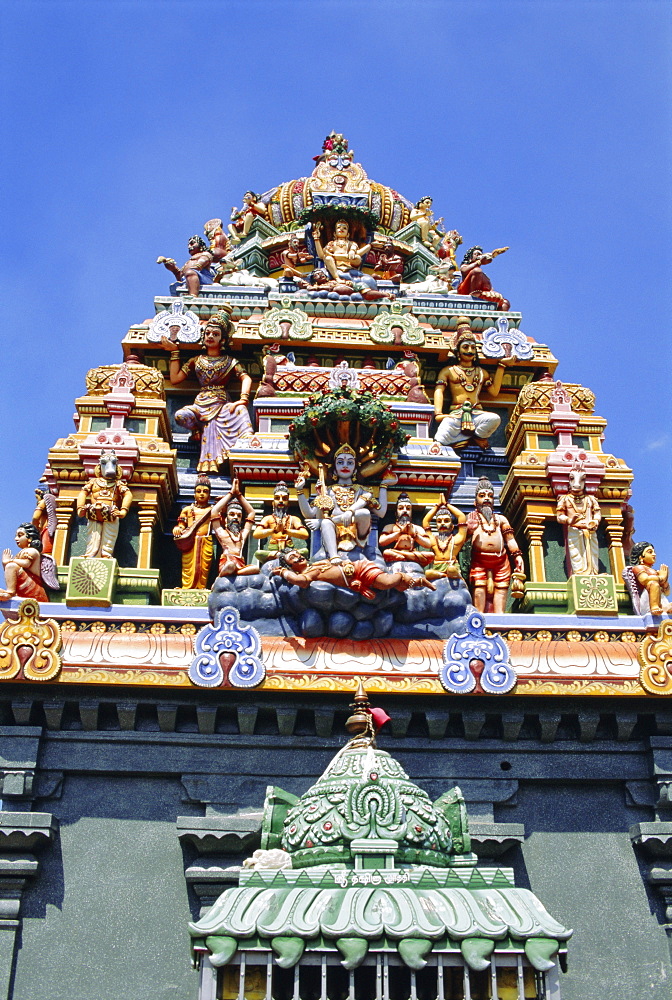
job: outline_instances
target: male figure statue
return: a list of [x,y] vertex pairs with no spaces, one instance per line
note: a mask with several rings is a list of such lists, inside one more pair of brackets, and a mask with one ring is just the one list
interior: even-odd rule
[[279,553],[279,565],[271,571],[273,575],[279,575],[286,583],[306,589],[312,582],[319,581],[350,589],[369,599],[375,597],[375,591],[395,589],[399,591],[422,588],[435,589],[432,583],[423,576],[415,576],[405,573],[388,573],[374,563],[364,559],[354,562],[341,561],[337,566],[330,561],[322,560],[309,565],[304,557],[294,548]]
[[[264,516],[253,532],[253,537],[257,539],[269,539],[266,549],[257,551],[257,558],[262,563],[277,556],[279,551],[288,548],[293,548],[295,539],[303,541],[309,538],[309,531],[297,516],[289,514],[289,492],[285,482],[281,481],[276,485],[273,495],[273,505],[271,514]],[[303,554],[307,554],[307,549],[298,548]]]
[[[443,368],[439,373],[434,396],[435,415],[439,425],[434,439],[442,445],[462,447],[472,440],[483,448],[488,448],[490,438],[501,422],[497,414],[484,411],[480,402],[482,394],[496,400],[501,388],[505,368],[516,362],[514,357],[499,360],[494,378],[490,379],[484,369],[479,366],[477,340],[470,329],[468,319],[462,318],[457,330],[453,346],[458,363]],[[446,386],[450,394],[450,408],[448,413],[444,413],[444,400]]]
[[[394,523],[387,525],[379,537],[379,543],[385,563],[391,563],[403,561],[412,562],[423,568],[431,564],[434,558],[431,549],[431,541],[424,529],[412,523],[413,506],[409,496],[405,493],[401,493],[398,498],[396,508],[396,519]],[[426,551],[422,551],[415,546],[420,546]]]
[[251,575],[259,572],[256,566],[247,566],[243,551],[256,517],[254,510],[240,490],[238,480],[234,478],[230,491],[213,506],[211,513],[211,521],[214,534],[222,548],[218,571],[220,576],[239,575]]
[[567,544],[572,574],[597,575],[599,571],[597,529],[601,516],[598,500],[592,495],[585,493],[585,469],[582,462],[576,462],[569,473],[569,492],[557,498],[556,518],[559,523],[566,526],[567,534]]
[[[445,494],[441,494],[440,500],[423,518],[422,525],[431,544],[434,560],[426,572],[427,577],[432,580],[445,577],[456,579],[461,576],[458,560],[458,556],[467,537],[467,516],[456,507],[447,502]],[[431,522],[435,518],[437,531],[433,532],[429,530]]]
[[500,614],[505,611],[506,599],[512,574],[509,558],[513,558],[514,578],[514,596],[519,597],[523,595],[524,567],[522,555],[509,522],[503,515],[494,513],[494,490],[488,478],[481,478],[478,483],[475,501],[475,509],[467,516],[467,530],[472,542],[471,561],[469,577],[474,605],[478,611],[491,611]]

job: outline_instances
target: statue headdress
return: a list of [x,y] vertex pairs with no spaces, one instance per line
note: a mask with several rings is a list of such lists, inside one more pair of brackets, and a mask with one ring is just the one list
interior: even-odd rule
[[[343,454],[348,454],[352,456],[357,463],[357,454],[354,448],[350,444],[346,442],[339,447],[335,452],[333,458],[333,463],[335,466],[336,459]],[[334,470],[333,478],[336,480],[337,476]],[[355,477],[353,473],[352,481],[355,482]]]

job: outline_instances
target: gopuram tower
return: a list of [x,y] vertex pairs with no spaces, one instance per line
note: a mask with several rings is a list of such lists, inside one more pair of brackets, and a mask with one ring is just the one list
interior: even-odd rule
[[606,423],[578,372],[561,382],[552,345],[539,344],[497,281],[497,257],[516,248],[471,246],[435,217],[432,197],[409,198],[369,177],[343,135],[331,132],[308,175],[244,197],[229,219],[204,220],[178,259],[160,255],[153,314],[127,331],[119,355],[84,374],[73,430],[59,429],[35,499],[4,558],[5,584],[0,596],[1,878],[5,947],[0,953],[0,999],[72,997],[111,996],[243,1000],[599,1000],[627,980],[632,998],[669,996],[672,925],[672,629],[667,572],[650,542],[634,538],[633,470],[602,448]]

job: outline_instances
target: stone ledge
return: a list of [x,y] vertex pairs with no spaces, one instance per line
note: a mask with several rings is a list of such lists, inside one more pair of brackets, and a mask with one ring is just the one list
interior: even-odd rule
[[235,814],[231,815],[196,817],[177,817],[177,830],[178,838],[182,844],[189,844],[196,848],[199,854],[239,854],[245,852],[249,855],[259,846],[261,827],[261,813],[252,813],[248,816]]
[[52,842],[58,829],[58,821],[52,814],[32,812],[0,812],[0,851],[28,851],[41,850]]
[[524,842],[525,836],[524,824],[514,823],[485,823],[469,822],[469,833],[471,837],[473,850],[479,858],[490,858],[499,857],[511,848]]
[[645,854],[655,858],[672,858],[672,822],[655,821],[637,824],[632,826],[629,831],[630,838],[633,844],[641,848]]

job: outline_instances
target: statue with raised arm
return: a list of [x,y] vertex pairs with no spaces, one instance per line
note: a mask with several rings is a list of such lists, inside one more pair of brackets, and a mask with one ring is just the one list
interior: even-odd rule
[[49,555],[53,549],[53,541],[57,525],[56,508],[56,501],[57,489],[40,484],[35,490],[36,506],[31,520],[33,525],[39,531],[42,544],[42,552]]
[[[467,516],[467,530],[472,542],[471,561],[469,576],[474,606],[479,611],[492,611],[497,614],[505,612],[507,593],[513,576],[513,597],[522,597],[524,592],[524,565],[522,555],[511,526],[504,516],[494,512],[494,489],[489,480],[484,477],[478,480],[474,511]],[[513,559],[513,572],[509,561]]]
[[[226,353],[233,326],[230,314],[233,308],[228,304],[207,322],[203,335],[205,353],[197,356],[192,355],[184,366],[180,365],[180,353],[174,342],[164,337],[160,345],[170,353],[169,377],[172,385],[178,385],[193,374],[200,384],[200,390],[192,404],[176,411],[175,420],[181,426],[201,435],[200,457],[197,467],[198,472],[216,472],[228,458],[229,449],[241,438],[253,435],[252,426],[247,408],[252,384],[251,378],[237,361]],[[227,388],[228,383],[234,377],[240,378],[241,390],[239,400],[231,400]]]
[[[263,517],[253,532],[253,537],[257,539],[268,539],[267,548],[257,550],[257,559],[262,564],[270,559],[276,558],[279,551],[285,549],[294,548],[296,541],[306,541],[309,537],[309,532],[298,517],[289,513],[289,491],[285,481],[279,481],[274,489],[271,513]],[[298,550],[307,555],[308,549],[297,546]]]
[[174,274],[177,280],[170,285],[170,296],[176,296],[180,290],[186,290],[189,295],[197,296],[202,285],[213,284],[215,275],[212,266],[215,256],[208,248],[204,240],[198,234],[189,238],[188,245],[189,259],[179,268],[174,259],[163,256],[158,256],[157,261]]
[[301,513],[311,531],[318,531],[327,556],[334,565],[344,562],[342,553],[349,553],[358,548],[363,551],[368,545],[373,512],[383,517],[387,508],[387,486],[396,483],[396,476],[382,480],[377,501],[372,492],[358,485],[356,481],[356,451],[348,444],[344,444],[334,453],[333,474],[334,485],[327,487],[324,478],[324,467],[322,467],[320,481],[317,485],[317,495],[312,506],[306,494],[306,476],[304,472],[299,473],[295,482]]
[[56,568],[52,558],[42,554],[42,545],[39,533],[32,523],[23,523],[17,528],[15,540],[19,550],[13,557],[10,549],[4,549],[2,555],[5,578],[5,589],[0,590],[0,601],[6,601],[15,597],[32,598],[40,602],[47,602],[49,598],[45,589],[45,585],[57,590],[59,586],[56,574]]
[[499,248],[486,255],[480,246],[474,246],[467,250],[463,258],[460,270],[462,279],[457,289],[458,294],[465,295],[470,295],[475,298],[493,302],[500,311],[508,311],[511,303],[499,293],[493,290],[490,278],[481,268],[491,262],[495,257],[507,251],[508,247]]
[[360,265],[371,248],[371,243],[360,246],[350,238],[350,229],[349,224],[345,219],[340,219],[335,223],[333,239],[323,246],[321,242],[321,223],[313,222],[312,233],[317,253],[329,274],[334,281],[361,276]]
[[103,450],[93,475],[79,492],[76,503],[77,514],[87,519],[87,542],[84,558],[112,558],[119,531],[120,520],[125,518],[133,501],[133,494],[125,481],[114,450]]
[[412,519],[413,507],[410,497],[405,493],[400,493],[397,501],[395,522],[386,526],[379,536],[379,544],[385,563],[404,562],[413,562],[423,569],[431,564],[434,558],[431,541],[423,527],[414,524]]
[[582,462],[575,462],[569,473],[569,492],[558,498],[556,508],[556,520],[566,528],[567,536],[567,546],[572,574],[595,575],[599,573],[597,528],[601,518],[599,504],[595,496],[585,493],[586,472]]
[[[432,580],[446,577],[454,580],[461,576],[458,557],[467,537],[467,516],[455,506],[448,503],[445,494],[441,494],[440,499],[427,513],[423,519],[422,526],[431,543],[434,560],[426,571],[427,577]],[[431,521],[435,519],[436,531],[430,531]]]
[[175,543],[182,554],[182,589],[206,589],[213,558],[213,543],[211,517],[213,506],[210,501],[211,495],[211,485],[207,476],[199,475],[194,491],[194,502],[182,508],[173,531]]
[[[471,331],[468,320],[460,318],[452,349],[457,356],[457,364],[446,366],[439,373],[434,395],[435,418],[440,424],[434,437],[438,443],[459,448],[472,441],[483,448],[489,447],[489,439],[499,426],[501,420],[497,414],[484,411],[480,401],[482,395],[496,400],[501,389],[505,368],[515,363],[514,357],[499,360],[494,378],[490,378],[478,361],[478,340]],[[450,409],[444,413],[446,388],[450,396]]]
[[211,518],[213,531],[222,549],[218,570],[219,576],[235,575],[240,576],[259,573],[258,567],[247,565],[243,552],[248,538],[256,520],[254,509],[241,492],[238,480],[234,478],[230,490],[212,507]]

